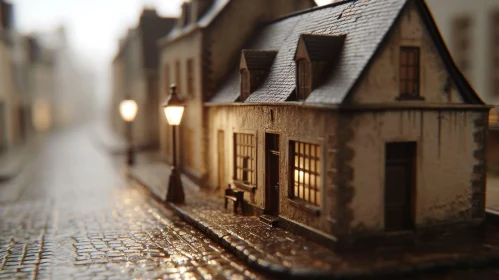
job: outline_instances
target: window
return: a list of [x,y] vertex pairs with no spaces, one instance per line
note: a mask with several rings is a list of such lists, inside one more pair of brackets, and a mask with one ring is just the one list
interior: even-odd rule
[[402,47],[400,50],[400,95],[417,97],[419,94],[419,67],[420,69],[419,60],[419,47]]
[[176,69],[175,70],[176,73],[175,74],[177,93],[182,93],[181,88],[181,70],[180,61],[176,61],[175,66]]
[[488,73],[489,77],[489,88],[490,96],[499,96],[499,75],[496,73],[499,73],[499,10],[495,10],[491,15],[489,22],[489,29],[490,35],[488,36],[489,40],[489,69]]
[[320,145],[292,141],[290,144],[290,171],[292,183],[291,196],[293,198],[298,198],[316,206],[321,206],[321,194],[320,190],[321,184],[320,172],[321,168],[320,149]]
[[250,93],[250,75],[248,70],[246,69],[242,69],[244,70],[241,70],[241,93],[240,91],[241,99],[240,97],[241,101],[247,100],[246,99],[249,97]]
[[298,80],[297,99],[299,100],[305,100],[309,95],[311,91],[311,85],[310,64],[311,63],[306,60],[302,59],[297,61],[297,74]]
[[256,185],[256,143],[255,136],[251,134],[235,133],[234,136],[234,145],[235,153],[234,151],[235,171],[235,180],[240,181],[248,185]]
[[190,96],[194,96],[194,63],[193,59],[188,59],[187,62],[187,94]]
[[171,84],[170,79],[170,66],[167,64],[166,64],[164,69],[165,69],[164,75],[165,81],[165,94],[168,96],[170,93],[170,88]]
[[471,21],[470,17],[466,16],[461,16],[454,19],[452,25],[452,43],[453,55],[457,65],[464,74],[468,73],[470,66],[470,53],[471,43],[470,39],[471,35]]

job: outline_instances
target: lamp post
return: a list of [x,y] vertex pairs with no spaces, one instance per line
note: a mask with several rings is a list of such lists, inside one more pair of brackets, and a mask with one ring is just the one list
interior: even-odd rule
[[171,89],[171,93],[163,105],[164,110],[165,114],[168,124],[172,126],[173,155],[173,166],[171,172],[166,200],[168,202],[182,203],[185,201],[185,197],[180,177],[180,174],[177,168],[177,159],[176,136],[176,132],[177,128],[181,121],[183,115],[184,109],[184,103],[180,98],[177,93],[175,84],[172,84],[170,88]]
[[120,102],[120,113],[122,118],[126,123],[126,135],[128,143],[127,156],[127,160],[128,166],[134,166],[134,155],[132,137],[132,123],[136,116],[138,109],[137,103],[133,100],[130,99],[126,99]]

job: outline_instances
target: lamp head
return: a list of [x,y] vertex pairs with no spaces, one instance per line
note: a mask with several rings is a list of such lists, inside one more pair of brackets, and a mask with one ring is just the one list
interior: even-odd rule
[[179,125],[181,121],[183,115],[184,109],[184,104],[183,100],[179,97],[177,93],[177,89],[175,84],[172,84],[170,88],[171,89],[171,93],[163,104],[165,115],[169,124],[172,125]]

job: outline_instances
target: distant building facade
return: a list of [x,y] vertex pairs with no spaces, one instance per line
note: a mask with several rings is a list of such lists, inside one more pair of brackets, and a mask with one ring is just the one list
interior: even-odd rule
[[[499,105],[499,0],[480,0],[479,2],[470,0],[427,0],[441,32],[447,43],[457,65],[475,89],[488,103]],[[498,107],[490,110],[490,125],[488,151],[488,157],[489,169],[499,171],[499,130]]]
[[23,141],[25,134],[25,128],[24,124],[25,120],[24,102],[26,91],[20,87],[20,80],[22,73],[17,71],[22,63],[22,52],[22,47],[19,36],[14,27],[14,8],[11,3],[4,1],[0,1],[0,151],[19,144]]
[[158,68],[159,62],[157,40],[165,35],[171,30],[177,20],[173,18],[165,18],[158,16],[155,10],[149,9],[144,9],[140,17],[137,27],[129,30],[125,37],[121,40],[118,52],[115,57],[112,64],[113,84],[111,118],[114,129],[120,134],[124,135],[124,124],[119,114],[118,108],[121,101],[126,98],[134,99],[137,103],[139,109],[133,125],[133,134],[134,144],[140,148],[157,148],[159,144],[158,123],[159,119],[158,72]]

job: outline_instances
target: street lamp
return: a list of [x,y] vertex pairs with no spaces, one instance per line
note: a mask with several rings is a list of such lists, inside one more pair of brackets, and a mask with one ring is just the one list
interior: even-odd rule
[[176,132],[177,128],[181,121],[183,115],[184,109],[184,104],[177,94],[176,87],[173,83],[170,88],[171,88],[171,93],[163,105],[164,110],[165,114],[168,124],[172,126],[173,154],[173,166],[171,172],[166,200],[168,202],[182,203],[185,201],[185,197],[180,177],[180,173],[177,169],[176,140]]
[[134,163],[134,155],[132,137],[132,129],[131,124],[135,118],[137,113],[138,109],[137,103],[133,100],[129,99],[126,99],[120,102],[120,113],[122,118],[126,123],[126,131],[128,143],[127,156],[127,160],[128,166],[132,166]]

